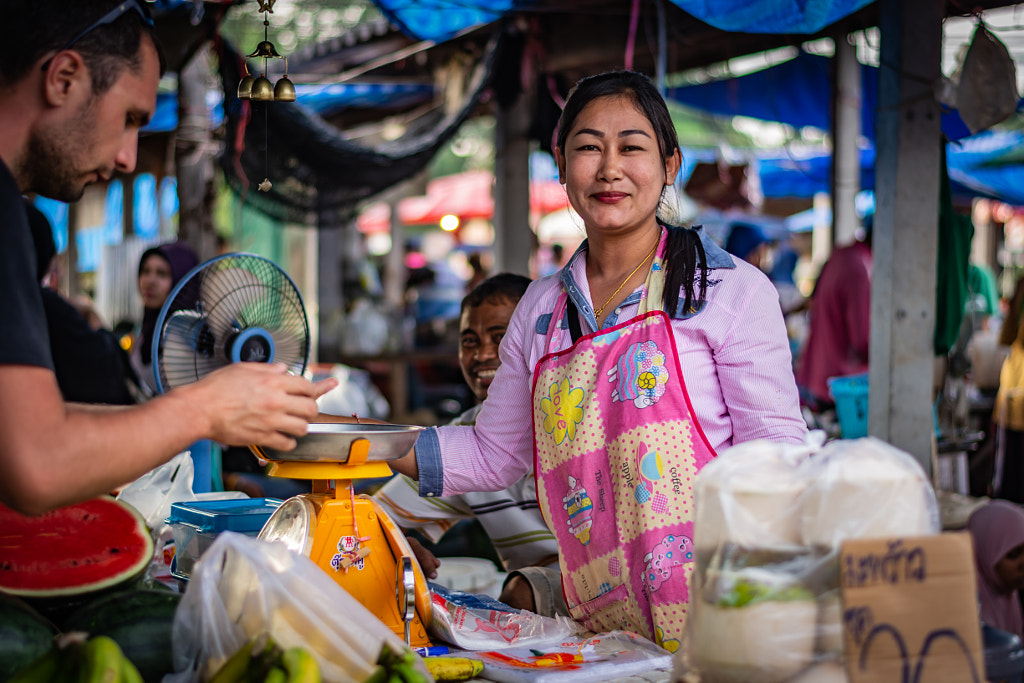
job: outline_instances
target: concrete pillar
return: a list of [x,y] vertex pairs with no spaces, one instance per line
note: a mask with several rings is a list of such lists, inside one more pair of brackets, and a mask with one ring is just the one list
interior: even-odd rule
[[522,93],[512,106],[500,106],[496,118],[495,185],[493,190],[495,203],[494,223],[495,231],[495,272],[511,272],[529,276],[529,264],[533,239],[529,226],[529,140],[530,108],[528,96]]
[[833,148],[833,198],[832,205],[834,242],[836,246],[847,246],[855,241],[858,219],[855,210],[855,199],[860,187],[860,164],[858,140],[861,133],[861,118],[862,96],[861,69],[854,47],[843,33],[835,38],[835,66]]
[[933,432],[932,410],[938,214],[940,170],[940,110],[931,88],[940,75],[942,21],[945,4],[940,0],[881,0],[879,7],[881,39],[876,172],[876,213],[874,226],[870,364],[869,433],[911,453],[930,475],[932,470]]

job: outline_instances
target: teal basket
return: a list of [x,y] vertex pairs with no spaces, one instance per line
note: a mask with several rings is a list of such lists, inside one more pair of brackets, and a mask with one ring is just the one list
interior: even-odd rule
[[862,374],[834,377],[827,380],[830,394],[834,400],[842,438],[847,439],[861,438],[867,436],[869,385],[867,372]]

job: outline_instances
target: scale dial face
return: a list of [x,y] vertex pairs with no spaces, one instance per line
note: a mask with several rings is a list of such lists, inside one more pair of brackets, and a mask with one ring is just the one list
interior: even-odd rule
[[298,496],[284,501],[265,523],[258,536],[259,540],[283,542],[292,552],[308,557],[312,547],[312,542],[316,527],[316,515],[314,505],[304,497]]

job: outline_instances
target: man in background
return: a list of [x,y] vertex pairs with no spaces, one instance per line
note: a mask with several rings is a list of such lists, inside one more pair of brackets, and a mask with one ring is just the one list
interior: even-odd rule
[[797,362],[796,378],[803,402],[817,412],[832,406],[834,402],[830,396],[827,381],[831,377],[851,375],[867,372],[870,329],[872,258],[871,243],[873,217],[869,216],[865,221],[865,239],[835,250],[822,268],[811,299],[809,332],[807,341]]

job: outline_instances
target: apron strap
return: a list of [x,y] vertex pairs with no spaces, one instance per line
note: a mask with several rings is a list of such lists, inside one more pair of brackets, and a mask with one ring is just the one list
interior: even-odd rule
[[572,341],[575,344],[582,336],[582,332],[579,320],[579,313],[577,307],[570,297],[568,299],[566,307],[568,319],[568,324]]

